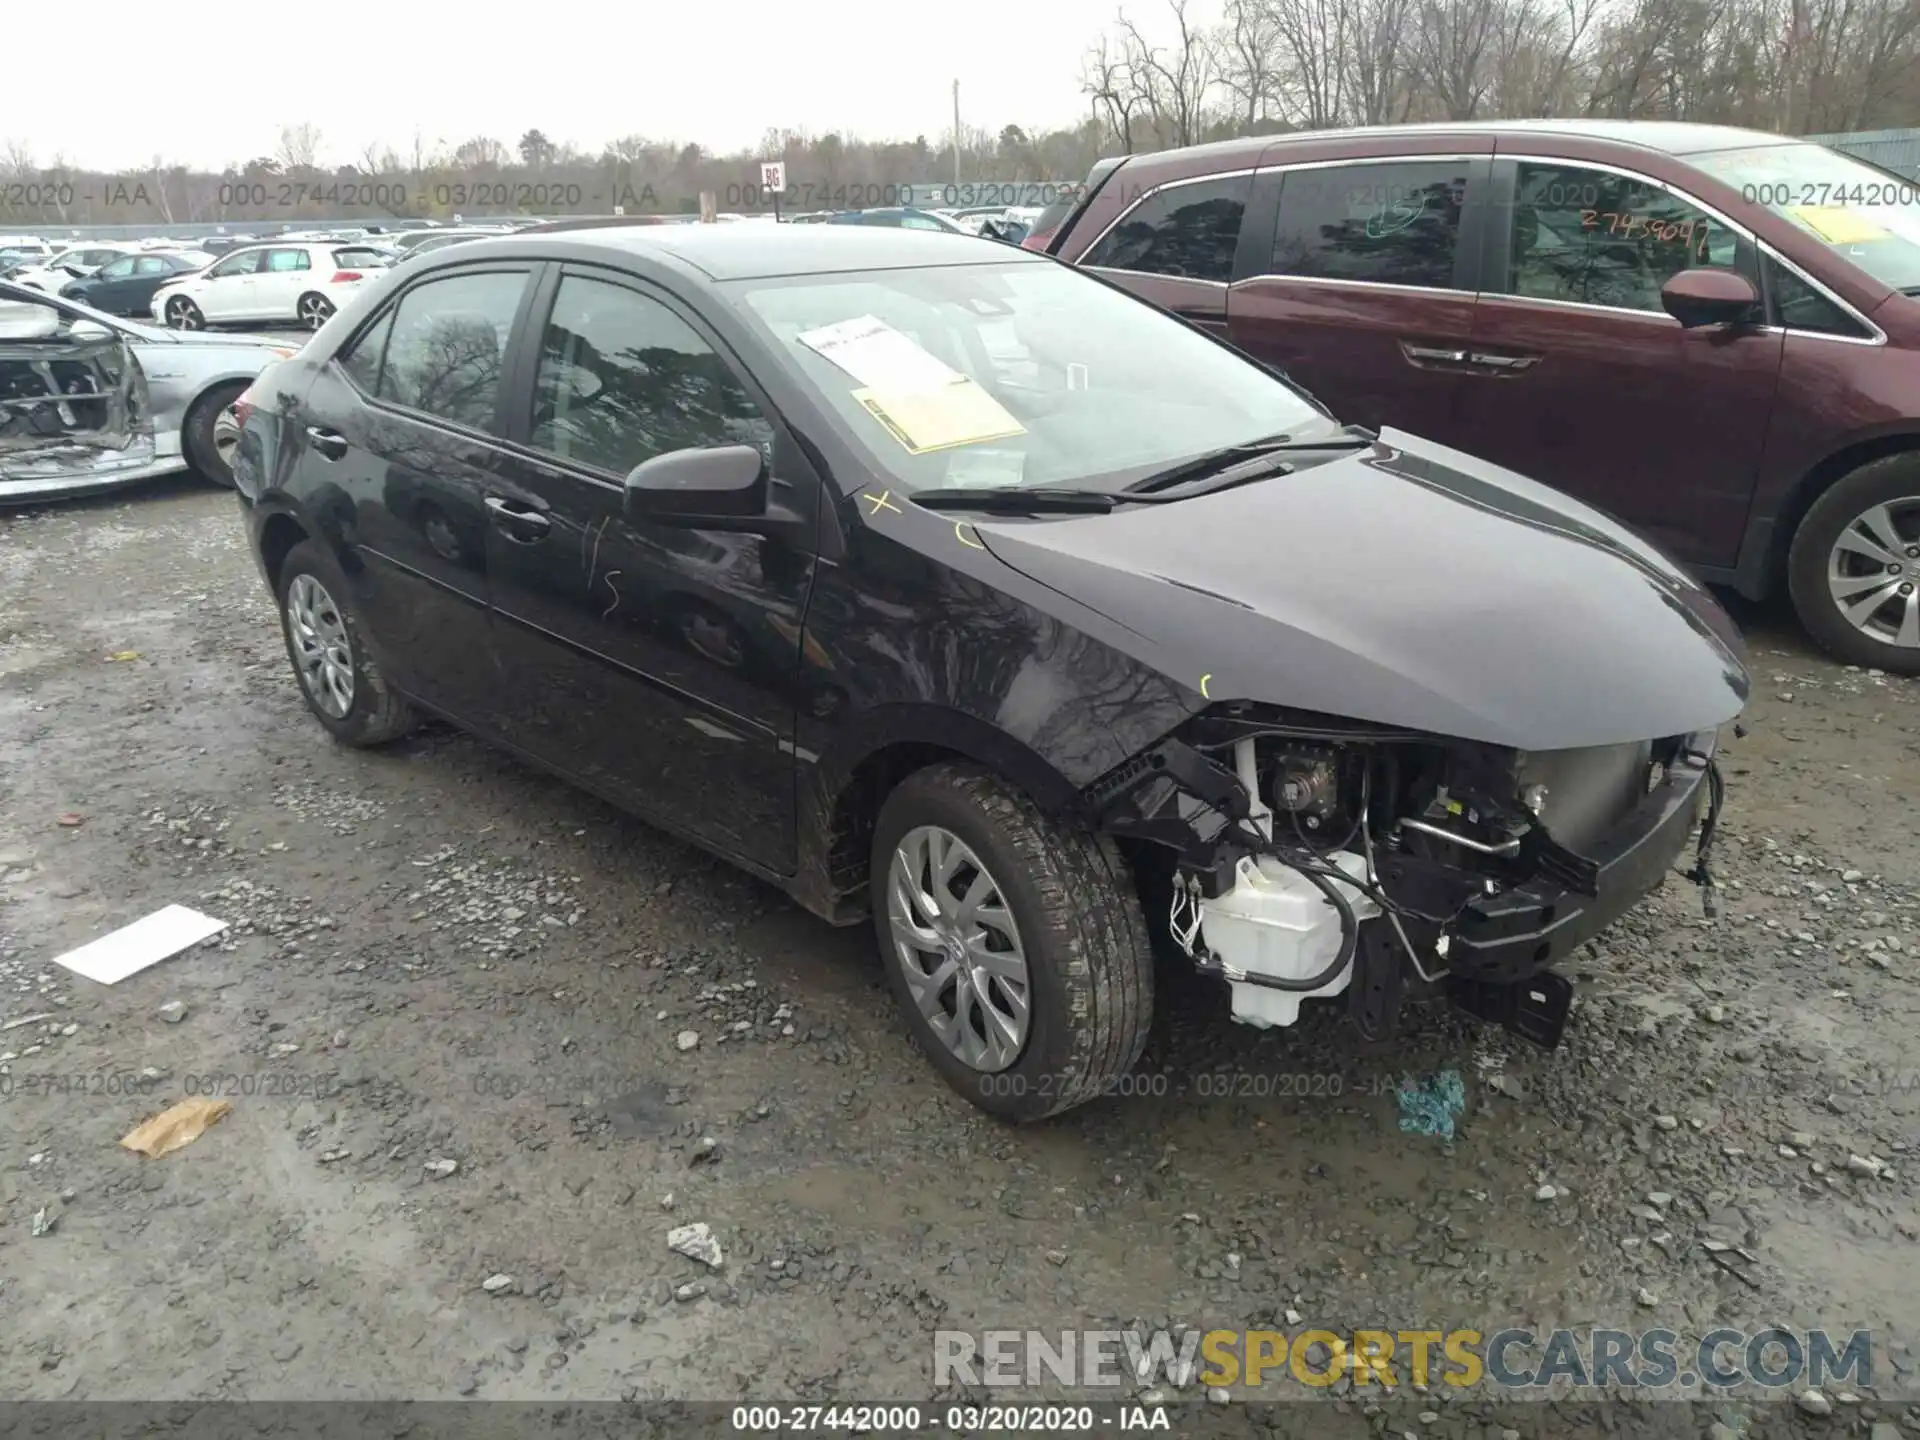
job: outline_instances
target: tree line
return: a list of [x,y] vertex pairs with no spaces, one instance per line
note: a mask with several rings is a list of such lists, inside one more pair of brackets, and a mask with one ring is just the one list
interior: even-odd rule
[[1796,135],[1920,124],[1920,0],[1224,0],[1224,9],[1202,11],[1196,0],[1138,0],[1089,44],[1077,80],[1088,111],[1077,124],[1052,129],[966,125],[933,138],[872,140],[796,127],[770,128],[753,149],[719,154],[697,144],[626,135],[589,152],[530,128],[512,143],[491,136],[370,146],[350,159],[322,161],[323,132],[310,122],[283,127],[275,150],[212,173],[155,157],[145,167],[95,171],[60,152],[44,159],[24,140],[0,146],[0,227],[362,218],[447,218],[459,213],[697,213],[704,191],[725,211],[764,210],[758,162],[784,160],[793,200],[813,209],[885,204],[900,184],[1080,181],[1097,158],[1254,134],[1402,122],[1570,116],[1728,123]]

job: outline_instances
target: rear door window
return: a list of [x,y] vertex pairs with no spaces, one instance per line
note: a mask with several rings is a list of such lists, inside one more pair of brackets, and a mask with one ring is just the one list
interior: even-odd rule
[[1520,162],[1517,173],[1507,291],[1516,296],[1662,313],[1661,287],[1680,270],[1703,266],[1733,267],[1741,262],[1739,238],[1729,227],[1667,187],[1613,172],[1564,164]]
[[1080,264],[1132,272],[1229,283],[1232,279],[1235,255],[1252,177],[1243,175],[1170,185],[1146,197],[1118,221],[1081,259]]
[[268,251],[265,269],[270,272],[284,272],[303,271],[312,267],[307,250],[300,248],[283,248]]
[[1278,275],[1443,289],[1454,288],[1462,212],[1472,161],[1446,159],[1395,162],[1294,170],[1283,175],[1272,269]]
[[397,305],[375,392],[379,398],[481,431],[493,431],[506,343],[527,282],[525,270],[457,274],[428,281],[406,292]]

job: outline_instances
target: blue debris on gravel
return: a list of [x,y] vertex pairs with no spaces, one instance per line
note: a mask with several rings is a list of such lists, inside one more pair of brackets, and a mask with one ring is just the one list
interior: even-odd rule
[[1409,1078],[1402,1081],[1396,1092],[1400,1113],[1399,1128],[1404,1132],[1432,1135],[1451,1140],[1455,1132],[1454,1118],[1464,1110],[1465,1095],[1463,1082],[1457,1070],[1445,1069],[1427,1080],[1419,1081]]

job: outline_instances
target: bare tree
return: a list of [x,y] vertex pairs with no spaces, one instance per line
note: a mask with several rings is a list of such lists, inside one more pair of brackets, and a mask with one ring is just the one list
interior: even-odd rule
[[291,171],[311,169],[316,167],[321,134],[319,127],[311,122],[301,122],[295,125],[282,126],[279,133],[279,142],[275,155],[285,169]]
[[1504,16],[1502,0],[1421,0],[1415,13],[1411,39],[1413,62],[1444,119],[1465,120],[1476,118],[1493,82],[1491,62]]
[[1220,84],[1236,98],[1241,124],[1248,129],[1267,116],[1279,97],[1279,29],[1271,0],[1226,0],[1225,19],[1216,42]]
[[1376,125],[1406,118],[1414,97],[1413,77],[1407,61],[1407,33],[1412,0],[1354,0],[1344,88],[1351,108],[1350,118],[1363,125]]
[[1121,10],[1118,20],[1129,72],[1162,143],[1178,147],[1195,143],[1203,124],[1207,97],[1215,82],[1215,59],[1210,38],[1189,13],[1190,0],[1166,0],[1176,25],[1177,41],[1171,52],[1148,42],[1135,23]]
[[500,169],[509,163],[510,155],[505,145],[495,137],[481,135],[469,138],[455,147],[451,158],[454,168],[464,171],[491,171]]
[[38,173],[34,148],[28,140],[9,138],[0,150],[0,174],[14,180],[23,180]]
[[1125,154],[1133,153],[1135,142],[1135,124],[1144,104],[1134,84],[1131,69],[1124,53],[1118,53],[1110,38],[1103,34],[1096,41],[1082,61],[1082,90],[1091,98],[1095,118]]
[[1351,73],[1355,23],[1354,0],[1271,0],[1282,55],[1281,110],[1293,124],[1310,129],[1331,128],[1341,123],[1347,112],[1345,89]]

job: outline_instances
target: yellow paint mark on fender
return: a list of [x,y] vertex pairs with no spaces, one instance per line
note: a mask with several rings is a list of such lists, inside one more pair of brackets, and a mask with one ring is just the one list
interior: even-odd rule
[[983,550],[987,548],[976,539],[970,539],[966,532],[970,527],[969,522],[961,521],[955,521],[955,528],[956,537],[961,543],[970,547]]
[[1201,677],[1199,687],[1203,698],[1211,699],[1208,690],[1208,683],[1211,678],[1211,671]]
[[895,513],[902,513],[899,508],[890,501],[890,490],[883,491],[877,496],[863,494],[862,498],[871,502],[873,507],[869,514],[870,519],[876,517],[883,510],[889,510]]

